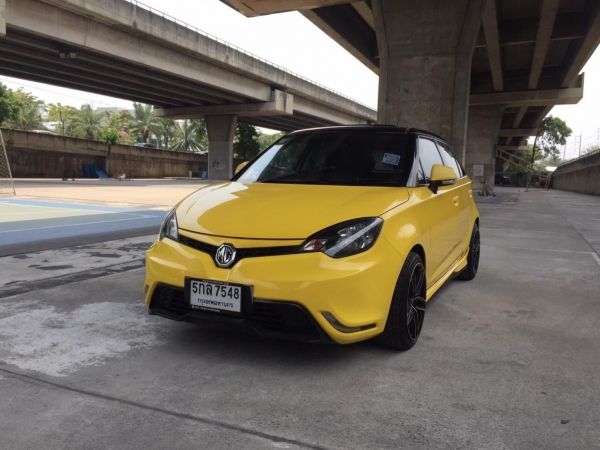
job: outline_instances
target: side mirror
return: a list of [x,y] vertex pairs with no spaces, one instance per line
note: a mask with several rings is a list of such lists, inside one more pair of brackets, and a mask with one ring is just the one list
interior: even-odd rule
[[444,165],[438,164],[434,164],[432,167],[430,176],[429,181],[429,187],[432,192],[436,194],[440,186],[446,186],[455,184],[457,176],[453,168]]
[[242,170],[249,162],[250,161],[244,161],[236,166],[235,173],[233,174],[236,174]]

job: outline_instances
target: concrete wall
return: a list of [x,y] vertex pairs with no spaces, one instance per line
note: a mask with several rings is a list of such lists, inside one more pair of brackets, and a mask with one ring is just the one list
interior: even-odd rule
[[102,142],[22,131],[2,129],[12,171],[14,177],[84,177],[83,164],[92,164],[106,171],[109,175],[114,176],[124,172],[129,176],[136,178],[171,177],[187,177],[190,170],[196,173],[207,170],[207,156],[191,153],[141,148],[123,145],[108,145]]
[[552,177],[552,188],[557,189],[576,192],[585,194],[600,195],[600,153],[596,153],[560,166],[554,173]]

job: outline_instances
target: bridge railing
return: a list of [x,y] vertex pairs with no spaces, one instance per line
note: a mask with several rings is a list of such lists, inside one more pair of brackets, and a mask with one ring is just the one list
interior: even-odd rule
[[588,158],[593,155],[600,153],[600,147],[596,148],[596,149],[589,151],[582,155],[568,160],[561,163],[560,163],[558,167],[560,167],[568,165],[579,161]]
[[123,0],[128,3],[146,10],[150,12],[189,30],[204,36],[217,42],[225,46],[230,49],[237,51],[256,59],[267,65],[310,83],[346,99],[356,103],[371,110],[373,108],[349,96],[322,84],[279,65],[255,54],[196,27],[171,15],[150,6],[138,0]]

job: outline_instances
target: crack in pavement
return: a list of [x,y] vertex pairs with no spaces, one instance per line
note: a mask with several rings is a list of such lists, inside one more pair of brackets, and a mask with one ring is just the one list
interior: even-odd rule
[[224,421],[154,406],[145,404],[131,400],[121,398],[99,392],[84,389],[48,380],[41,377],[31,375],[7,368],[0,365],[0,372],[23,382],[34,382],[39,384],[90,397],[159,413],[186,420],[193,421],[220,428],[265,439],[274,443],[283,443],[316,450],[328,450],[328,448],[321,445],[299,440],[285,437],[239,425],[232,424]]
[[139,258],[139,259],[109,266],[100,267],[46,279],[19,282],[9,287],[0,288],[0,299],[34,291],[52,288],[67,284],[73,283],[106,276],[142,268],[145,266],[145,258]]

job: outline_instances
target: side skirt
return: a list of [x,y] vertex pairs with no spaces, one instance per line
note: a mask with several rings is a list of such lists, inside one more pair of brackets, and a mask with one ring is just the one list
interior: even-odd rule
[[447,272],[435,282],[427,288],[426,293],[426,301],[429,301],[435,294],[445,283],[447,281],[466,267],[468,262],[468,247],[467,250]]

